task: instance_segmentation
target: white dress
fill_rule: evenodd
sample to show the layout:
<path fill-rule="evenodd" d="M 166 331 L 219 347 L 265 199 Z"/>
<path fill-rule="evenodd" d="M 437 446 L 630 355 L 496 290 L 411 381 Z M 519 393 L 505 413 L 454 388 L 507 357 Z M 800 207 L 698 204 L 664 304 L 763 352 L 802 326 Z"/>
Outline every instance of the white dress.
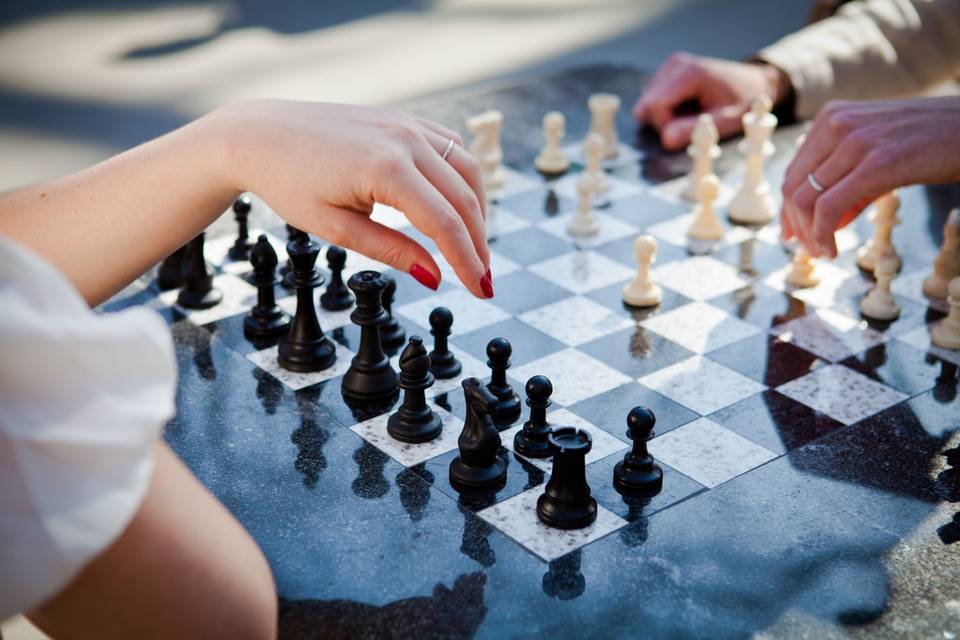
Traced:
<path fill-rule="evenodd" d="M 158 314 L 142 307 L 111 314 L 94 314 L 63 275 L 40 257 L 0 236 L 0 620 L 40 604 L 55 594 L 121 534 L 141 504 L 153 469 L 151 453 L 164 423 L 174 414 L 176 367 L 169 329 Z"/>

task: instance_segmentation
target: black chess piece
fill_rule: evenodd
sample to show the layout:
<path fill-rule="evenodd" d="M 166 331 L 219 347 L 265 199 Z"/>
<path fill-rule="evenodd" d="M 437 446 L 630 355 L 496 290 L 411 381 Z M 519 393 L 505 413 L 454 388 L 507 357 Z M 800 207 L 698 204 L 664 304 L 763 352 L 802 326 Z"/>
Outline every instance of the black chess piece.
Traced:
<path fill-rule="evenodd" d="M 435 439 L 442 432 L 442 420 L 428 405 L 425 398 L 425 390 L 432 386 L 434 379 L 429 370 L 430 361 L 420 336 L 410 336 L 408 345 L 402 352 L 399 362 L 399 385 L 404 391 L 402 404 L 399 409 L 388 418 L 387 431 L 394 438 L 400 441 L 410 443 L 422 443 Z"/>
<path fill-rule="evenodd" d="M 314 297 L 314 291 L 323 281 L 315 266 L 320 246 L 304 234 L 287 245 L 287 251 L 292 265 L 291 280 L 296 290 L 297 300 L 296 311 L 288 334 L 282 337 L 278 346 L 278 362 L 280 366 L 291 371 L 304 372 L 320 371 L 328 368 L 334 364 L 336 357 L 335 345 L 324 335 L 319 322 Z"/>
<path fill-rule="evenodd" d="M 493 339 L 489 342 L 486 350 L 488 357 L 487 365 L 491 368 L 491 379 L 487 386 L 490 391 L 498 400 L 498 406 L 492 414 L 493 422 L 501 429 L 513 424 L 519 418 L 521 411 L 521 401 L 506 379 L 506 371 L 510 366 L 510 357 L 512 353 L 512 347 L 507 339 L 498 337 Z"/>
<path fill-rule="evenodd" d="M 275 286 L 279 280 L 276 274 L 278 258 L 266 235 L 262 233 L 250 252 L 250 261 L 253 268 L 254 283 L 258 288 L 257 303 L 244 318 L 244 333 L 247 338 L 266 338 L 280 336 L 289 328 L 290 318 L 275 302 Z"/>
<path fill-rule="evenodd" d="M 387 350 L 396 349 L 404 343 L 406 336 L 405 331 L 393 316 L 392 312 L 392 308 L 395 298 L 397 286 L 395 279 L 385 273 L 382 277 L 386 280 L 386 287 L 383 292 L 382 303 L 387 316 L 387 321 L 381 326 L 380 331 L 381 345 Z"/>
<path fill-rule="evenodd" d="M 320 297 L 321 308 L 331 311 L 338 311 L 348 309 L 353 305 L 354 299 L 348 288 L 343 281 L 342 273 L 346 265 L 347 253 L 343 248 L 331 244 L 327 250 L 326 257 L 331 276 L 325 292 Z"/>
<path fill-rule="evenodd" d="M 280 268 L 281 284 L 287 289 L 294 289 L 295 287 L 292 281 L 292 276 L 293 264 L 288 255 L 288 261 Z M 291 243 L 304 241 L 304 238 L 309 239 L 308 234 L 286 223 L 287 239 L 287 246 Z"/>
<path fill-rule="evenodd" d="M 655 415 L 650 409 L 638 405 L 630 411 L 627 417 L 628 430 L 627 435 L 633 442 L 632 450 L 614 467 L 613 486 L 619 493 L 627 495 L 653 496 L 662 489 L 663 471 L 648 451 L 647 442 L 654 437 Z"/>
<path fill-rule="evenodd" d="M 517 453 L 532 458 L 546 458 L 551 455 L 548 437 L 551 432 L 551 427 L 546 418 L 546 411 L 551 404 L 550 397 L 553 390 L 551 382 L 546 376 L 537 375 L 530 378 L 525 386 L 527 397 L 526 403 L 530 408 L 530 419 L 524 423 L 523 428 L 515 434 L 514 443 L 514 449 Z"/>
<path fill-rule="evenodd" d="M 375 271 L 365 270 L 355 274 L 348 280 L 348 285 L 355 295 L 357 305 L 351 315 L 351 320 L 362 328 L 357 353 L 342 381 L 342 394 L 346 400 L 355 402 L 376 401 L 391 397 L 397 393 L 398 385 L 397 376 L 382 348 L 380 337 L 380 326 L 387 320 L 387 315 L 382 306 L 382 294 L 387 285 L 386 281 L 381 274 Z"/>
<path fill-rule="evenodd" d="M 182 269 L 183 258 L 186 248 L 186 244 L 178 249 L 164 260 L 159 266 L 157 274 L 157 286 L 162 291 L 172 290 L 183 286 Z"/>
<path fill-rule="evenodd" d="M 233 205 L 233 209 L 238 228 L 238 235 L 234 243 L 228 251 L 228 257 L 233 260 L 237 261 L 247 259 L 252 245 L 249 239 L 248 223 L 248 219 L 252 206 L 252 202 L 250 196 L 245 194 L 236 200 Z"/>
<path fill-rule="evenodd" d="M 431 363 L 431 371 L 436 379 L 451 379 L 460 375 L 462 371 L 462 364 L 449 349 L 448 341 L 453 323 L 453 314 L 447 307 L 437 307 L 430 312 L 429 321 L 431 328 L 431 333 L 434 337 L 434 348 L 429 355 Z"/>
<path fill-rule="evenodd" d="M 467 411 L 463 429 L 458 440 L 459 454 L 451 463 L 449 469 L 450 482 L 457 490 L 490 489 L 500 486 L 506 479 L 506 462 L 499 454 L 501 443 L 499 432 L 493 424 L 490 415 L 497 405 L 497 398 L 476 378 L 470 377 L 462 381 Z"/>
<path fill-rule="evenodd" d="M 222 292 L 213 286 L 213 270 L 207 263 L 204 256 L 204 250 L 205 232 L 201 233 L 188 243 L 185 250 L 181 267 L 181 275 L 183 284 L 178 296 L 177 303 L 182 307 L 188 309 L 206 309 L 214 306 L 222 300 Z"/>
<path fill-rule="evenodd" d="M 597 518 L 597 504 L 586 481 L 585 470 L 585 457 L 592 447 L 592 440 L 588 432 L 574 427 L 561 427 L 554 430 L 548 437 L 553 454 L 552 473 L 544 492 L 539 498 L 537 504 L 537 513 L 540 520 L 549 526 L 561 529 L 578 529 L 590 525 Z"/>

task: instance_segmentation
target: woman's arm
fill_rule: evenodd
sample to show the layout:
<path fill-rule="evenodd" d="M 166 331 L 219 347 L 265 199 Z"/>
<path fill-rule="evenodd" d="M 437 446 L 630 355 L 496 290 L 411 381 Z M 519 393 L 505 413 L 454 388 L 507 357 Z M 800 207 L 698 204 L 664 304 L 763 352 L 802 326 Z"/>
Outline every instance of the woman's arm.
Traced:
<path fill-rule="evenodd" d="M 102 302 L 205 228 L 245 189 L 257 193 L 290 224 L 409 273 L 428 286 L 439 284 L 441 272 L 428 251 L 410 238 L 368 219 L 375 201 L 403 210 L 413 225 L 433 239 L 469 290 L 482 298 L 490 292 L 485 225 L 485 202 L 478 164 L 463 148 L 459 136 L 439 125 L 396 112 L 367 107 L 274 101 L 263 101 L 225 107 L 179 129 L 80 172 L 0 196 L 0 232 L 33 249 L 62 270 L 92 306 Z M 439 155 L 451 138 L 458 144 L 445 162 Z"/>

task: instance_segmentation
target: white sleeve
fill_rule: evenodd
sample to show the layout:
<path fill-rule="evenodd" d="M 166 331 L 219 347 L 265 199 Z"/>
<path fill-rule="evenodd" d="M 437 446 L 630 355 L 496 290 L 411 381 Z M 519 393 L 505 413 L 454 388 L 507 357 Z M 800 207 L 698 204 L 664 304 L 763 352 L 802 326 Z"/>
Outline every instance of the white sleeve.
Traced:
<path fill-rule="evenodd" d="M 97 314 L 89 310 L 77 292 L 58 271 L 33 254 L 0 239 L 0 507 L 0 619 L 36 605 L 62 588 L 73 576 L 120 535 L 140 506 L 152 472 L 151 454 L 163 424 L 173 416 L 176 370 L 169 329 L 159 315 L 142 307 L 115 314 Z"/>

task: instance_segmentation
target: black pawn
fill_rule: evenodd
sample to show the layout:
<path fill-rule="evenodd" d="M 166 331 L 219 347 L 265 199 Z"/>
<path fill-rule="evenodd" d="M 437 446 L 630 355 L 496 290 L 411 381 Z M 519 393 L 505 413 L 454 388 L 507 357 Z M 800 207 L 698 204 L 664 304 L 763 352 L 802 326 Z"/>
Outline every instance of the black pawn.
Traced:
<path fill-rule="evenodd" d="M 348 309 L 353 305 L 354 299 L 348 288 L 343 281 L 342 273 L 346 265 L 347 253 L 343 248 L 332 244 L 327 250 L 326 259 L 331 275 L 329 283 L 325 291 L 320 297 L 321 308 L 331 311 L 338 311 Z"/>
<path fill-rule="evenodd" d="M 613 487 L 623 495 L 652 496 L 662 489 L 663 471 L 648 451 L 647 442 L 654 437 L 655 415 L 651 410 L 638 405 L 630 411 L 627 417 L 628 430 L 627 435 L 633 442 L 632 450 L 614 467 Z"/>
<path fill-rule="evenodd" d="M 159 267 L 157 274 L 157 284 L 160 290 L 164 291 L 175 289 L 181 287 L 183 283 L 182 274 L 182 266 L 183 258 L 186 248 L 186 244 L 178 249 L 164 260 Z"/>
<path fill-rule="evenodd" d="M 334 364 L 336 357 L 334 344 L 323 333 L 319 323 L 314 297 L 314 289 L 324 281 L 315 267 L 320 247 L 304 234 L 286 246 L 292 266 L 290 274 L 292 283 L 296 289 L 297 303 L 296 311 L 288 334 L 282 337 L 278 346 L 278 363 L 285 369 L 300 372 L 314 372 L 326 369 Z"/>
<path fill-rule="evenodd" d="M 547 458 L 551 455 L 548 437 L 551 432 L 551 427 L 546 418 L 546 411 L 551 404 L 550 397 L 553 390 L 551 382 L 546 376 L 537 375 L 530 378 L 526 384 L 527 404 L 530 408 L 530 418 L 516 434 L 514 440 L 514 450 L 521 455 L 533 458 Z"/>
<path fill-rule="evenodd" d="M 458 440 L 459 454 L 451 463 L 449 469 L 450 482 L 457 490 L 484 489 L 498 487 L 506 480 L 506 461 L 498 455 L 501 445 L 500 436 L 489 415 L 497 407 L 497 399 L 479 379 L 470 377 L 462 381 L 467 411 L 463 429 Z"/>
<path fill-rule="evenodd" d="M 398 411 L 389 417 L 387 427 L 388 434 L 400 441 L 410 443 L 421 443 L 431 441 L 441 434 L 442 426 L 441 418 L 427 405 L 424 391 L 433 385 L 434 379 L 429 370 L 430 361 L 421 336 L 410 336 L 408 345 L 401 354 L 399 362 L 399 386 L 404 390 L 403 401 Z"/>
<path fill-rule="evenodd" d="M 389 350 L 397 348 L 404 343 L 406 337 L 405 330 L 399 324 L 392 314 L 392 308 L 395 298 L 397 286 L 395 280 L 391 276 L 382 275 L 386 282 L 386 287 L 383 292 L 382 304 L 387 316 L 387 320 L 380 328 L 381 343 L 385 349 Z"/>
<path fill-rule="evenodd" d="M 537 514 L 541 521 L 551 527 L 562 529 L 577 529 L 585 527 L 594 522 L 597 516 L 597 504 L 586 481 L 585 472 L 585 457 L 592 447 L 592 439 L 586 431 L 571 427 L 562 427 L 554 430 L 548 438 L 554 456 L 551 477 L 537 503 Z"/>
<path fill-rule="evenodd" d="M 252 207 L 252 203 L 249 195 L 243 195 L 234 202 L 233 207 L 234 215 L 238 228 L 238 236 L 234 243 L 228 251 L 228 255 L 230 259 L 239 261 L 247 259 L 252 245 L 249 239 L 248 224 L 248 217 Z"/>
<path fill-rule="evenodd" d="M 249 338 L 265 338 L 279 336 L 289 328 L 290 318 L 275 302 L 275 286 L 279 280 L 276 274 L 278 258 L 266 235 L 260 235 L 250 252 L 250 261 L 253 268 L 253 281 L 258 290 L 257 303 L 244 318 L 244 333 Z"/>
<path fill-rule="evenodd" d="M 506 371 L 510 366 L 510 357 L 512 353 L 512 347 L 507 339 L 498 337 L 489 342 L 486 350 L 488 358 L 487 364 L 491 370 L 491 379 L 487 386 L 489 390 L 498 400 L 498 405 L 492 416 L 493 422 L 499 427 L 505 427 L 511 425 L 519 418 L 521 411 L 521 401 L 506 379 Z"/>
<path fill-rule="evenodd" d="M 375 401 L 391 397 L 397 392 L 397 376 L 383 350 L 380 337 L 380 327 L 387 319 L 387 315 L 382 305 L 382 294 L 387 285 L 385 278 L 377 271 L 365 270 L 355 274 L 348 280 L 348 285 L 355 295 L 357 305 L 351 316 L 351 320 L 361 328 L 361 335 L 357 353 L 342 381 L 342 392 L 345 399 L 356 402 Z"/>
<path fill-rule="evenodd" d="M 462 365 L 449 349 L 448 342 L 453 322 L 453 314 L 447 307 L 437 307 L 430 313 L 429 322 L 431 329 L 431 333 L 434 337 L 434 348 L 429 355 L 431 363 L 431 371 L 437 379 L 449 379 L 457 377 L 462 372 Z"/>
<path fill-rule="evenodd" d="M 207 263 L 204 256 L 204 246 L 205 234 L 202 232 L 187 244 L 181 266 L 181 275 L 183 284 L 178 296 L 177 303 L 182 307 L 188 309 L 206 309 L 214 306 L 222 300 L 222 292 L 213 286 L 213 270 Z"/>

